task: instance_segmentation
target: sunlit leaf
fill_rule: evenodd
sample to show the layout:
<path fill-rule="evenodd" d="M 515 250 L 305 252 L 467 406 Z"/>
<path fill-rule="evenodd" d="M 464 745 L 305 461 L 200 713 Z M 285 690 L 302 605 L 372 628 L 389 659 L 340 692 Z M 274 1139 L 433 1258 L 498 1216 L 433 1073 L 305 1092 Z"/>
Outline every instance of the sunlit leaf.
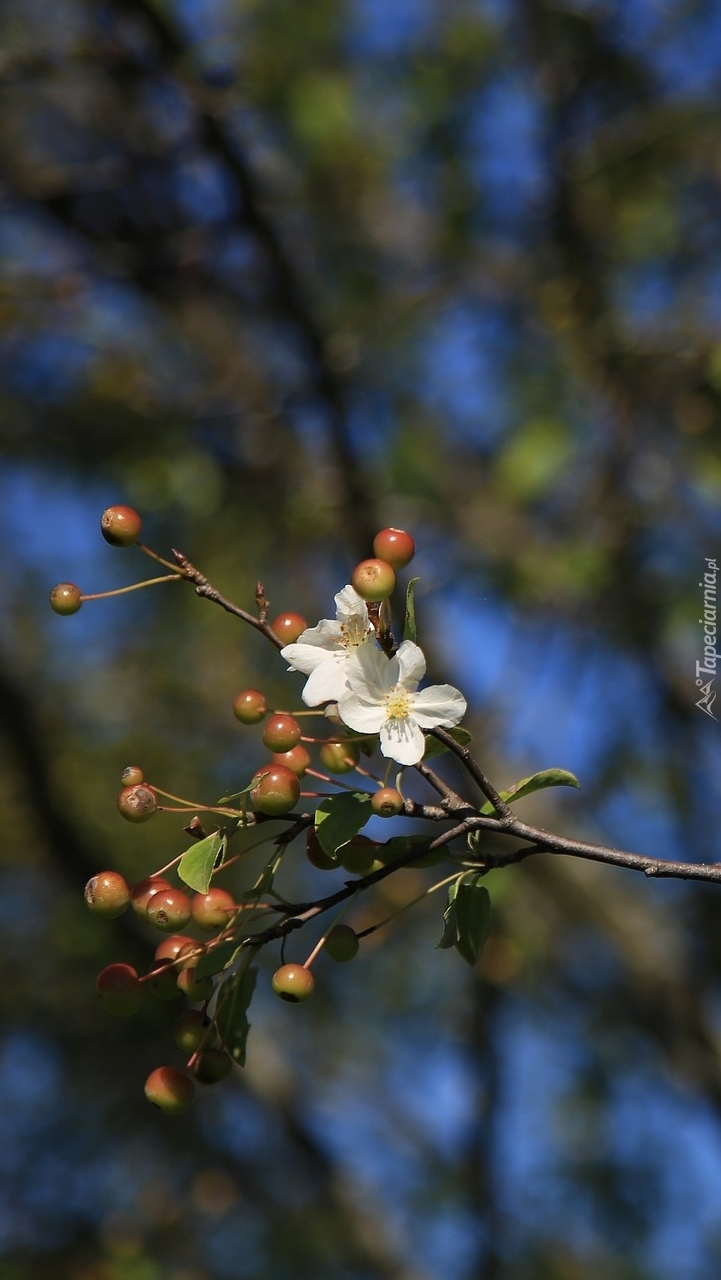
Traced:
<path fill-rule="evenodd" d="M 215 867 L 222 858 L 225 836 L 223 832 L 217 831 L 191 846 L 183 855 L 178 866 L 178 875 L 189 887 L 202 894 L 207 893 Z"/>
<path fill-rule="evenodd" d="M 417 577 L 411 579 L 407 586 L 405 615 L 403 639 L 417 643 L 417 630 L 414 599 L 416 585 L 419 580 Z"/>
<path fill-rule="evenodd" d="M 568 786 L 580 788 L 580 784 L 576 777 L 569 771 L 558 768 L 551 768 L 540 772 L 520 781 L 507 790 L 499 793 L 504 801 L 508 802 L 517 800 L 536 791 L 557 786 Z M 478 811 L 483 815 L 495 813 L 493 806 L 489 800 Z"/>

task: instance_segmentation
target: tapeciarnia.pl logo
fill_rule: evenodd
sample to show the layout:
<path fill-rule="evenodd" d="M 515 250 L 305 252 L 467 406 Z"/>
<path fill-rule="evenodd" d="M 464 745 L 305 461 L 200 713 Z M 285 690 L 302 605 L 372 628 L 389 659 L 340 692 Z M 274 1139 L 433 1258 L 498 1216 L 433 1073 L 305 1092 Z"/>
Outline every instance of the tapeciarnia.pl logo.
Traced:
<path fill-rule="evenodd" d="M 703 663 L 696 661 L 696 685 L 700 688 L 702 696 L 695 705 L 712 718 L 717 719 L 712 710 L 716 695 L 713 685 L 717 672 L 716 625 L 717 608 L 716 603 L 716 581 L 718 570 L 716 559 L 705 558 L 707 569 L 699 585 L 703 590 L 703 616 L 698 620 L 704 630 L 704 654 Z M 710 677 L 705 682 L 703 677 Z"/>

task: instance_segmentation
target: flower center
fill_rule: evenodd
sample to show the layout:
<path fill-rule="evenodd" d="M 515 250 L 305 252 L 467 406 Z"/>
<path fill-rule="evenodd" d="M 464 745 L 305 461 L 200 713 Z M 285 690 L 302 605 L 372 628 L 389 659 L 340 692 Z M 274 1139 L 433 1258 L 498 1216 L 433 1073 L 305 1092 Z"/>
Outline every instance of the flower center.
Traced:
<path fill-rule="evenodd" d="M 340 645 L 351 653 L 362 646 L 369 638 L 372 633 L 361 616 L 353 616 L 346 621 L 340 623 L 341 636 L 339 638 Z"/>
<path fill-rule="evenodd" d="M 412 704 L 412 695 L 401 686 L 396 686 L 385 698 L 385 705 L 387 717 L 389 719 L 403 720 L 408 718 Z"/>

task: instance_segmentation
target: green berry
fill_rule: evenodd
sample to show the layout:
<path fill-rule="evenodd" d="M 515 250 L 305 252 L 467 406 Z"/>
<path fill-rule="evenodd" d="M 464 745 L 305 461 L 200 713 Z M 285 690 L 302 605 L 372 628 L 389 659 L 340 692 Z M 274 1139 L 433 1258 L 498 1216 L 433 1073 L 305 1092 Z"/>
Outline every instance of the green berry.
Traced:
<path fill-rule="evenodd" d="M 271 624 L 271 628 L 277 638 L 287 645 L 295 642 L 298 638 L 308 627 L 306 620 L 296 612 L 287 612 L 279 615 Z"/>
<path fill-rule="evenodd" d="M 415 554 L 415 544 L 411 535 L 404 531 L 392 527 L 381 530 L 375 537 L 373 543 L 374 555 L 391 566 L 395 570 L 401 569 L 407 566 Z"/>
<path fill-rule="evenodd" d="M 300 742 L 301 728 L 295 718 L 285 713 L 276 713 L 268 721 L 264 729 L 262 737 L 263 744 L 272 752 L 282 752 L 289 751 Z"/>
<path fill-rule="evenodd" d="M 173 1027 L 173 1036 L 178 1047 L 188 1054 L 195 1053 L 201 1044 L 207 1048 L 211 1047 L 215 1037 L 215 1030 L 209 1018 L 200 1010 L 188 1009 L 178 1016 Z"/>
<path fill-rule="evenodd" d="M 231 1073 L 233 1062 L 226 1050 L 216 1047 L 201 1050 L 192 1068 L 194 1077 L 201 1083 L 208 1085 L 222 1081 Z"/>
<path fill-rule="evenodd" d="M 395 574 L 392 566 L 382 559 L 369 559 L 358 563 L 351 575 L 351 584 L 363 600 L 374 602 L 381 601 L 391 596 L 395 586 Z"/>
<path fill-rule="evenodd" d="M 338 854 L 340 864 L 345 870 L 354 875 L 364 876 L 370 873 L 374 866 L 377 845 L 367 837 L 360 835 L 356 835 L 348 843 L 340 847 Z"/>
<path fill-rule="evenodd" d="M 79 587 L 75 584 L 67 582 L 61 582 L 54 587 L 50 594 L 50 603 L 53 611 L 62 616 L 68 616 L 77 612 L 82 604 L 82 597 Z"/>
<path fill-rule="evenodd" d="M 404 809 L 404 799 L 396 788 L 384 787 L 374 793 L 371 800 L 371 807 L 375 815 L 387 818 L 395 816 Z"/>
<path fill-rule="evenodd" d="M 247 689 L 240 692 L 235 699 L 233 705 L 233 712 L 238 721 L 246 725 L 252 725 L 260 722 L 265 716 L 268 710 L 267 703 L 264 695 L 257 690 Z"/>
<path fill-rule="evenodd" d="M 100 521 L 102 537 L 112 546 L 123 548 L 136 544 L 139 539 L 142 528 L 142 519 L 134 509 L 124 505 L 116 505 L 105 509 Z"/>
<path fill-rule="evenodd" d="M 115 963 L 104 968 L 96 979 L 96 988 L 106 1010 L 113 1015 L 123 1017 L 132 1015 L 140 1008 L 144 998 L 143 986 L 135 969 L 127 964 Z"/>
<path fill-rule="evenodd" d="M 151 818 L 157 809 L 157 802 L 155 793 L 143 783 L 124 787 L 117 799 L 117 808 L 123 818 L 134 823 L 142 823 Z"/>
<path fill-rule="evenodd" d="M 273 991 L 282 999 L 289 1002 L 300 1002 L 305 1000 L 312 994 L 314 987 L 314 980 L 311 971 L 300 965 L 294 964 L 285 964 L 274 973 L 272 980 Z"/>
<path fill-rule="evenodd" d="M 192 920 L 201 928 L 212 931 L 225 927 L 233 913 L 237 911 L 237 907 L 231 894 L 219 887 L 213 887 L 205 894 L 195 894 L 191 901 Z"/>
<path fill-rule="evenodd" d="M 328 771 L 337 774 L 343 774 L 352 771 L 358 764 L 360 757 L 359 745 L 351 739 L 331 739 L 321 746 L 319 754 L 321 764 Z"/>
<path fill-rule="evenodd" d="M 172 1066 L 163 1066 L 154 1070 L 148 1077 L 145 1083 L 145 1097 L 166 1115 L 181 1115 L 190 1108 L 194 1097 L 194 1087 L 192 1081 L 185 1075 Z"/>
<path fill-rule="evenodd" d="M 85 900 L 90 909 L 97 915 L 110 919 L 120 916 L 128 907 L 130 900 L 130 890 L 123 876 L 113 870 L 96 874 L 88 882 L 85 888 Z"/>
<path fill-rule="evenodd" d="M 300 795 L 300 784 L 296 775 L 289 769 L 281 765 L 269 765 L 263 767 L 255 776 L 252 789 L 249 794 L 254 808 L 260 812 L 269 815 L 280 815 L 293 809 Z"/>
<path fill-rule="evenodd" d="M 303 777 L 311 762 L 311 757 L 301 742 L 286 752 L 277 752 L 273 754 L 272 763 L 282 765 L 288 768 L 299 777 Z"/>
<path fill-rule="evenodd" d="M 331 928 L 325 940 L 325 950 L 330 957 L 337 962 L 343 963 L 352 960 L 357 955 L 359 948 L 359 942 L 356 933 L 350 926 L 340 924 Z"/>
<path fill-rule="evenodd" d="M 181 929 L 191 919 L 191 905 L 189 897 L 181 890 L 172 887 L 165 890 L 161 889 L 149 898 L 146 908 L 146 917 L 155 927 L 164 932 L 174 933 Z"/>
<path fill-rule="evenodd" d="M 121 784 L 124 788 L 137 785 L 144 781 L 144 775 L 142 769 L 136 766 L 127 766 L 123 771 L 121 777 Z"/>
<path fill-rule="evenodd" d="M 177 988 L 192 1002 L 207 1002 L 213 996 L 214 988 L 212 978 L 208 976 L 200 978 L 195 978 L 195 966 L 182 970 L 177 979 Z"/>

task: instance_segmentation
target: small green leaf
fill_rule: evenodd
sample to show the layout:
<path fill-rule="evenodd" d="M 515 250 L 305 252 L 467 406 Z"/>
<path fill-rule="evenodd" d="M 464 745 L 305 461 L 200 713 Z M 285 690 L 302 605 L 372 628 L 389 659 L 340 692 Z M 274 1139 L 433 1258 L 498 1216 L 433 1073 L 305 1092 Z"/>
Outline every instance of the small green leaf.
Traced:
<path fill-rule="evenodd" d="M 215 1020 L 220 1037 L 226 1049 L 236 1063 L 241 1066 L 245 1065 L 246 1044 L 250 1026 L 247 1013 L 255 988 L 258 971 L 256 967 L 248 967 L 229 977 L 223 984 L 219 990 L 215 1013 Z"/>
<path fill-rule="evenodd" d="M 444 931 L 436 949 L 449 949 L 457 945 L 458 937 L 458 927 L 455 901 L 458 890 L 458 880 L 456 880 L 448 887 L 447 898 L 447 904 L 444 914 Z"/>
<path fill-rule="evenodd" d="M 334 858 L 338 849 L 359 832 L 371 816 L 370 804 L 371 794 L 360 792 L 349 793 L 345 792 L 324 799 L 317 807 L 315 815 L 315 824 L 319 842 L 323 850 L 329 857 Z"/>
<path fill-rule="evenodd" d="M 425 749 L 423 758 L 424 762 L 433 757 L 442 754 L 450 749 L 431 734 L 427 734 L 425 741 Z M 448 730 L 451 737 L 461 746 L 467 746 L 472 740 L 472 735 L 465 729 L 457 726 Z"/>
<path fill-rule="evenodd" d="M 408 640 L 417 643 L 417 629 L 415 611 L 415 589 L 419 579 L 416 577 L 411 579 L 407 586 L 405 615 L 403 637 L 404 641 Z"/>
<path fill-rule="evenodd" d="M 462 878 L 458 885 L 458 889 L 454 902 L 457 931 L 456 948 L 461 956 L 470 965 L 475 965 L 490 927 L 491 913 L 491 901 L 487 890 L 480 880 L 480 876 L 470 872 Z"/>
<path fill-rule="evenodd" d="M 218 831 L 193 844 L 184 854 L 178 866 L 178 875 L 189 887 L 202 894 L 207 893 L 214 869 L 222 857 L 226 837 L 222 831 Z"/>
<path fill-rule="evenodd" d="M 210 976 L 220 972 L 231 964 L 241 946 L 237 937 L 228 941 L 218 944 L 201 957 L 195 969 L 195 976 L 199 978 Z"/>
<path fill-rule="evenodd" d="M 558 768 L 551 768 L 535 774 L 518 782 L 506 791 L 500 792 L 501 797 L 505 802 L 515 801 L 536 791 L 556 786 L 568 786 L 580 788 L 580 784 L 575 775 L 566 770 Z M 489 800 L 478 811 L 483 815 L 491 815 L 495 812 L 493 806 Z"/>

